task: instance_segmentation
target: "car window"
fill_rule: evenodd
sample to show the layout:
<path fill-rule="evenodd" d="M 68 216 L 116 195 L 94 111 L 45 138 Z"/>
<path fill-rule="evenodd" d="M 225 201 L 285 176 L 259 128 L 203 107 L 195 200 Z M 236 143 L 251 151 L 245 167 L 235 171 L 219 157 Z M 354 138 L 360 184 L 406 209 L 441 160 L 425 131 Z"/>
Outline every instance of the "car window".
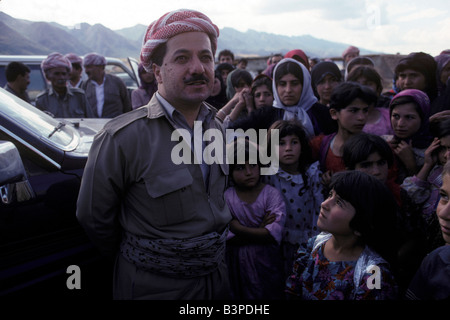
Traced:
<path fill-rule="evenodd" d="M 138 86 L 135 80 L 130 76 L 128 72 L 119 65 L 111 64 L 109 64 L 105 66 L 105 72 L 108 74 L 112 74 L 118 77 L 123 81 L 127 88 L 128 87 L 138 87 Z"/>
<path fill-rule="evenodd" d="M 46 85 L 46 81 L 43 75 L 41 70 L 40 65 L 35 65 L 27 64 L 31 71 L 30 74 L 30 84 L 27 89 L 31 101 L 35 100 L 38 94 L 45 90 L 46 90 L 47 86 Z"/>

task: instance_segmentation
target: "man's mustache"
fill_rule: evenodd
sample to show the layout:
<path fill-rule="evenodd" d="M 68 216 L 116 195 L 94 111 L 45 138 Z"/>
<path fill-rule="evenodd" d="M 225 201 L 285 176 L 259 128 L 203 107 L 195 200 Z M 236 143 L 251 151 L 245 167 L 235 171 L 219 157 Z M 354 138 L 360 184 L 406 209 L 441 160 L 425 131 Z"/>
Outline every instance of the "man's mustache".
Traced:
<path fill-rule="evenodd" d="M 210 79 L 205 76 L 206 75 L 200 74 L 198 75 L 194 75 L 189 78 L 185 79 L 184 78 L 184 83 L 187 84 L 192 82 L 205 81 L 207 83 L 211 82 L 210 81 Z"/>

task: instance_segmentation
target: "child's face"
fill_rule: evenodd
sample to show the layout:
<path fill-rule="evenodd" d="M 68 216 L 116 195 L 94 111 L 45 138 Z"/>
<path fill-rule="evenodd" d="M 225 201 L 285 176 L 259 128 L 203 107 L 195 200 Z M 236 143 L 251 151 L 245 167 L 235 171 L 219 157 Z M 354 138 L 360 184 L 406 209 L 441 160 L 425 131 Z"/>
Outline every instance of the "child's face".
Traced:
<path fill-rule="evenodd" d="M 327 74 L 321 82 L 317 84 L 316 88 L 321 100 L 325 101 L 329 101 L 331 97 L 333 90 L 339 83 L 335 76 L 331 75 L 332 74 Z"/>
<path fill-rule="evenodd" d="M 450 174 L 444 174 L 443 178 L 443 182 L 442 186 L 440 190 L 440 197 L 441 197 L 436 210 L 436 213 L 438 217 L 444 239 L 447 244 L 450 244 L 450 203 L 449 199 L 450 193 Z"/>
<path fill-rule="evenodd" d="M 420 128 L 421 124 L 421 119 L 419 114 L 417 111 L 414 103 L 406 103 L 397 106 L 392 110 L 391 119 L 391 124 L 395 134 L 398 138 L 405 139 L 409 138 L 415 134 Z"/>
<path fill-rule="evenodd" d="M 254 96 L 254 102 L 256 109 L 260 108 L 264 106 L 271 106 L 273 103 L 273 95 L 272 93 L 267 86 L 268 85 L 261 85 L 255 89 Z"/>
<path fill-rule="evenodd" d="M 300 139 L 295 135 L 289 135 L 279 139 L 279 160 L 281 165 L 293 165 L 298 163 L 300 157 L 301 151 L 301 146 Z"/>
<path fill-rule="evenodd" d="M 300 80 L 292 74 L 286 74 L 280 79 L 277 85 L 277 92 L 281 101 L 284 105 L 289 106 L 297 105 L 301 97 L 302 92 L 303 88 L 303 85 Z"/>
<path fill-rule="evenodd" d="M 355 165 L 355 169 L 366 173 L 373 176 L 382 182 L 385 183 L 387 179 L 388 175 L 388 163 L 386 159 L 381 158 L 378 152 L 373 152 L 375 153 L 370 154 L 368 158 L 364 161 L 359 162 Z"/>
<path fill-rule="evenodd" d="M 356 212 L 354 207 L 348 202 L 342 199 L 333 189 L 329 194 L 329 196 L 321 205 L 320 214 L 318 219 L 317 226 L 323 231 L 331 233 L 335 235 L 352 235 L 353 231 L 350 227 L 349 223 L 354 217 Z"/>
<path fill-rule="evenodd" d="M 260 174 L 260 167 L 256 164 L 250 164 L 248 161 L 244 164 L 237 164 L 234 169 L 232 173 L 232 178 L 236 185 L 240 188 L 253 188 L 259 184 Z"/>
<path fill-rule="evenodd" d="M 353 134 L 360 133 L 364 127 L 367 121 L 369 108 L 368 104 L 362 100 L 357 98 L 346 107 L 338 111 L 335 109 L 330 109 L 330 112 L 333 119 L 337 121 L 340 129 L 343 129 Z"/>

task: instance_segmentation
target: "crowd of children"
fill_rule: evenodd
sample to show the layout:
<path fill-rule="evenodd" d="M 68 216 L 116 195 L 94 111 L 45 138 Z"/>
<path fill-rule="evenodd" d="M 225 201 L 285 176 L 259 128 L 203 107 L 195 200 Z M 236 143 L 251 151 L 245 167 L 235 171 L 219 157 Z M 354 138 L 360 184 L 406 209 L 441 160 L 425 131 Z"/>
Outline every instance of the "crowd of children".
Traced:
<path fill-rule="evenodd" d="M 445 270 L 450 264 L 450 223 L 448 196 L 450 189 L 450 118 L 445 111 L 433 114 L 434 102 L 446 95 L 448 82 L 441 81 L 438 91 L 425 62 L 430 63 L 429 54 L 413 53 L 400 61 L 395 71 L 394 87 L 389 94 L 382 93 L 381 79 L 374 64 L 359 60 L 346 72 L 344 82 L 330 61 L 320 62 L 311 68 L 300 56 L 286 57 L 271 66 L 270 71 L 260 75 L 250 82 L 244 71 L 233 71 L 228 78 L 228 86 L 233 86 L 234 94 L 227 103 L 217 106 L 217 117 L 223 120 L 226 128 L 268 130 L 268 146 L 254 146 L 246 139 L 242 150 L 247 156 L 244 163 L 230 165 L 230 186 L 224 195 L 233 217 L 227 244 L 227 260 L 232 287 L 232 296 L 237 299 L 287 299 L 297 298 L 306 300 L 329 299 L 350 300 L 379 299 L 441 299 L 450 297 L 449 273 Z M 274 175 L 260 175 L 261 164 L 250 162 L 248 148 L 268 148 L 276 144 L 279 167 Z M 270 141 L 271 130 L 278 130 L 279 141 Z M 413 73 L 418 73 L 422 81 L 411 80 Z M 237 149 L 236 140 L 230 143 Z"/>

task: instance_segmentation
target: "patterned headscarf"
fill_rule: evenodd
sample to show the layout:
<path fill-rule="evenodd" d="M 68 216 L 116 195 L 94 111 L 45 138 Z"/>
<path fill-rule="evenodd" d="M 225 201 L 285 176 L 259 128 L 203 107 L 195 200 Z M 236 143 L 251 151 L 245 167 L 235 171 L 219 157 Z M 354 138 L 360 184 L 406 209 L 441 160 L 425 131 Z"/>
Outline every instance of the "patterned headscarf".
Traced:
<path fill-rule="evenodd" d="M 41 69 L 45 72 L 44 73 L 53 68 L 62 67 L 68 68 L 67 69 L 69 73 L 72 69 L 72 65 L 70 61 L 60 53 L 55 52 L 48 55 L 46 59 L 42 61 L 41 65 Z"/>
<path fill-rule="evenodd" d="M 84 66 L 95 65 L 99 66 L 107 64 L 106 59 L 105 57 L 97 53 L 89 53 L 91 54 L 87 54 L 84 58 Z"/>
<path fill-rule="evenodd" d="M 82 58 L 77 55 L 73 53 L 68 53 L 70 54 L 66 54 L 65 56 L 72 64 L 75 63 L 81 64 L 80 65 L 80 67 L 83 63 L 83 62 Z"/>
<path fill-rule="evenodd" d="M 300 121 L 304 127 L 309 137 L 313 137 L 315 133 L 312 122 L 307 112 L 318 100 L 314 94 L 311 84 L 311 78 L 310 73 L 303 64 L 296 60 L 289 58 L 285 58 L 278 63 L 273 71 L 274 79 L 272 83 L 274 99 L 273 107 L 283 109 L 285 110 L 284 117 L 285 120 L 296 119 Z M 292 62 L 300 66 L 303 73 L 303 80 L 301 97 L 295 106 L 287 106 L 282 103 L 277 91 L 275 78 L 279 67 L 288 62 Z"/>
<path fill-rule="evenodd" d="M 219 35 L 219 28 L 205 15 L 197 11 L 186 9 L 180 9 L 165 14 L 160 18 L 149 25 L 143 40 L 143 46 L 141 50 L 140 59 L 145 69 L 149 71 L 152 65 L 151 56 L 156 47 L 166 42 L 171 38 L 179 34 L 187 32 L 205 32 L 210 37 L 213 54 L 214 56 L 217 48 L 217 38 Z"/>
<path fill-rule="evenodd" d="M 418 131 L 409 139 L 412 143 L 413 147 L 422 148 L 428 147 L 431 142 L 431 135 L 429 129 L 429 120 L 431 109 L 430 99 L 426 93 L 420 90 L 414 89 L 406 89 L 395 95 L 392 99 L 390 103 L 390 115 L 392 115 L 392 112 L 396 104 L 395 102 L 398 98 L 405 97 L 411 97 L 415 101 L 418 106 L 420 110 L 419 114 L 421 118 L 421 125 Z M 400 140 L 399 138 L 395 136 L 396 140 Z"/>

